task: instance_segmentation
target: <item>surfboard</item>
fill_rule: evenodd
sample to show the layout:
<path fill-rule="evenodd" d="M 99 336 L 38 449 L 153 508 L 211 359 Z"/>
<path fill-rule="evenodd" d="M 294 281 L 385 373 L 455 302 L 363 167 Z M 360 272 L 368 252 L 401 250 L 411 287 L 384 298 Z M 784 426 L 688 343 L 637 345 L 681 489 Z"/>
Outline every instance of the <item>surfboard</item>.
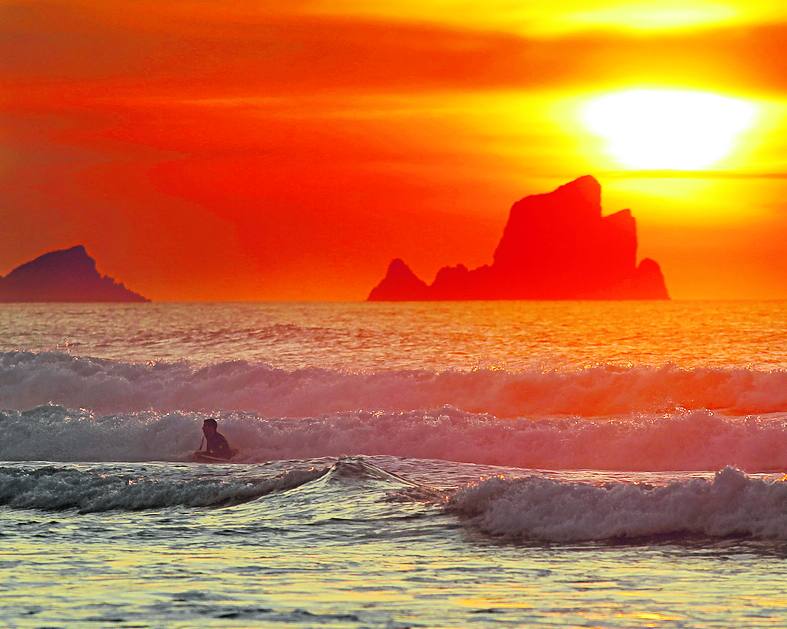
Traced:
<path fill-rule="evenodd" d="M 196 462 L 217 463 L 233 463 L 232 459 L 238 454 L 238 450 L 232 450 L 232 454 L 229 459 L 225 458 L 216 457 L 202 452 L 194 452 L 191 457 L 192 461 Z"/>

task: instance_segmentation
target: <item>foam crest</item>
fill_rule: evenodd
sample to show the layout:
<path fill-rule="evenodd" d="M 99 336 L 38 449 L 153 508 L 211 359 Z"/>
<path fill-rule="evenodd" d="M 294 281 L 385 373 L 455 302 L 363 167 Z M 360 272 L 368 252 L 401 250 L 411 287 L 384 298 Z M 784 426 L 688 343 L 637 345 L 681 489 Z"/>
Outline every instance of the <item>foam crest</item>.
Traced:
<path fill-rule="evenodd" d="M 249 413 L 218 413 L 221 430 L 240 451 L 239 461 L 254 462 L 282 459 L 305 459 L 351 455 L 383 455 L 545 469 L 667 470 L 713 470 L 731 464 L 751 472 L 787 468 L 787 415 L 735 417 L 721 416 L 708 411 L 685 411 L 656 415 L 644 414 L 615 419 L 585 418 L 503 419 L 447 407 L 433 411 L 335 413 L 313 418 L 268 418 Z M 199 445 L 204 414 L 144 412 L 102 416 L 85 410 L 70 410 L 60 406 L 45 406 L 26 411 L 0 411 L 0 460 L 119 461 L 185 460 Z"/>
<path fill-rule="evenodd" d="M 696 479 L 676 481 L 660 487 L 616 482 L 598 486 L 533 477 L 514 479 L 492 478 L 458 492 L 448 500 L 447 509 L 466 518 L 467 523 L 485 533 L 503 538 L 561 542 L 600 540 L 699 536 L 716 538 L 741 537 L 769 540 L 787 540 L 787 483 L 751 478 L 738 470 L 728 467 L 717 473 L 712 480 Z"/>
<path fill-rule="evenodd" d="M 508 371 L 490 370 L 464 371 L 386 370 L 360 374 L 313 368 L 293 370 L 275 369 L 266 364 L 231 361 L 198 368 L 183 362 L 142 364 L 75 356 L 54 352 L 6 352 L 0 354 L 0 402 L 4 408 L 26 409 L 51 402 L 73 408 L 82 407 L 105 413 L 151 409 L 162 410 L 245 410 L 271 416 L 305 417 L 358 409 L 391 411 L 438 408 L 447 404 L 472 412 L 507 417 L 563 414 L 595 416 L 645 411 L 656 412 L 677 409 L 726 409 L 737 414 L 778 412 L 787 409 L 787 370 L 766 371 L 740 368 L 617 367 L 601 366 L 575 371 Z"/>
<path fill-rule="evenodd" d="M 60 510 L 75 509 L 82 513 L 122 510 L 128 511 L 174 507 L 213 507 L 240 504 L 274 492 L 292 489 L 321 477 L 326 473 L 327 469 L 295 470 L 272 477 L 252 479 L 214 478 L 188 479 L 169 478 L 159 479 L 125 473 L 110 473 L 49 466 L 32 469 L 6 467 L 0 469 L 0 505 L 21 509 Z"/>

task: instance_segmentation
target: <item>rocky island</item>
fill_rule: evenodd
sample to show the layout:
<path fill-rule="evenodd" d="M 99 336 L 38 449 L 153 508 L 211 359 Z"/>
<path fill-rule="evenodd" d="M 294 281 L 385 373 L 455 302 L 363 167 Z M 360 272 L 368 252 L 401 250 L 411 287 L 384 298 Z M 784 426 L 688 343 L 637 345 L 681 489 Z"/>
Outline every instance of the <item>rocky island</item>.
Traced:
<path fill-rule="evenodd" d="M 529 299 L 670 299 L 658 262 L 647 258 L 636 264 L 637 240 L 635 219 L 627 209 L 602 217 L 600 183 L 591 176 L 583 176 L 548 193 L 527 196 L 512 206 L 502 237 L 494 254 L 492 263 L 472 270 L 461 264 L 441 268 L 430 286 L 419 279 L 401 259 L 394 259 L 390 264 L 386 275 L 367 297 L 369 301 L 466 300 Z"/>
<path fill-rule="evenodd" d="M 145 302 L 149 300 L 108 276 L 101 275 L 97 270 L 95 261 L 81 244 L 68 249 L 49 252 L 17 267 L 4 277 L 0 277 L 0 302 Z"/>

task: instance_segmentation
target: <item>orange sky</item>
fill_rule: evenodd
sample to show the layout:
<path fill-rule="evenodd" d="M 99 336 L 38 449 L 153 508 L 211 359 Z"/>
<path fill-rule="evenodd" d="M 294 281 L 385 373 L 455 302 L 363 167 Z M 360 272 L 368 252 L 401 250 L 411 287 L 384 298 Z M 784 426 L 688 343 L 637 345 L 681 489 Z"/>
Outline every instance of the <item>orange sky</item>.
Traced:
<path fill-rule="evenodd" d="M 47 0 L 0 2 L 0 185 L 3 226 L 0 272 L 47 250 L 83 242 L 106 271 L 153 299 L 364 299 L 392 257 L 402 256 L 428 281 L 442 264 L 489 262 L 512 202 L 590 172 L 602 182 L 607 213 L 629 206 L 639 222 L 639 254 L 659 260 L 674 298 L 787 298 L 787 117 L 787 8 L 780 2 L 729 2 L 695 1 L 648 3 L 603 1 L 545 3 L 410 1 L 384 3 L 356 0 L 265 2 Z M 756 103 L 758 119 L 726 158 L 700 171 L 641 171 L 615 162 L 579 119 L 583 103 L 603 94 L 640 87 L 703 90 Z"/>

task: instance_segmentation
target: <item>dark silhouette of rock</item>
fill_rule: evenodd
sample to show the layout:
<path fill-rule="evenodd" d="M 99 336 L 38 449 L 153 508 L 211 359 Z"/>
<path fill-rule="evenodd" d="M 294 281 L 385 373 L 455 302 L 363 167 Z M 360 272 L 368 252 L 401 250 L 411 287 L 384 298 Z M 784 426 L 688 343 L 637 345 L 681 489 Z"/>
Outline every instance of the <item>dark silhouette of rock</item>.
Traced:
<path fill-rule="evenodd" d="M 636 222 L 629 209 L 602 217 L 600 183 L 592 176 L 583 176 L 548 193 L 528 196 L 513 205 L 501 239 L 493 255 L 493 263 L 471 270 L 461 264 L 440 269 L 431 285 L 426 285 L 399 259 L 393 261 L 384 280 L 367 297 L 371 301 L 496 299 L 669 299 L 664 279 L 658 264 L 647 258 L 636 264 Z"/>
<path fill-rule="evenodd" d="M 407 295 L 404 300 L 422 300 L 427 299 L 427 285 L 415 275 L 411 269 L 398 257 L 390 262 L 386 275 L 377 286 L 373 288 L 369 296 L 369 300 L 378 301 L 398 301 L 396 295 L 400 294 Z"/>
<path fill-rule="evenodd" d="M 130 290 L 110 277 L 101 275 L 96 268 L 96 262 L 87 252 L 83 246 L 79 245 L 68 249 L 49 252 L 12 270 L 6 277 L 0 277 L 0 302 L 146 302 L 146 298 Z"/>

